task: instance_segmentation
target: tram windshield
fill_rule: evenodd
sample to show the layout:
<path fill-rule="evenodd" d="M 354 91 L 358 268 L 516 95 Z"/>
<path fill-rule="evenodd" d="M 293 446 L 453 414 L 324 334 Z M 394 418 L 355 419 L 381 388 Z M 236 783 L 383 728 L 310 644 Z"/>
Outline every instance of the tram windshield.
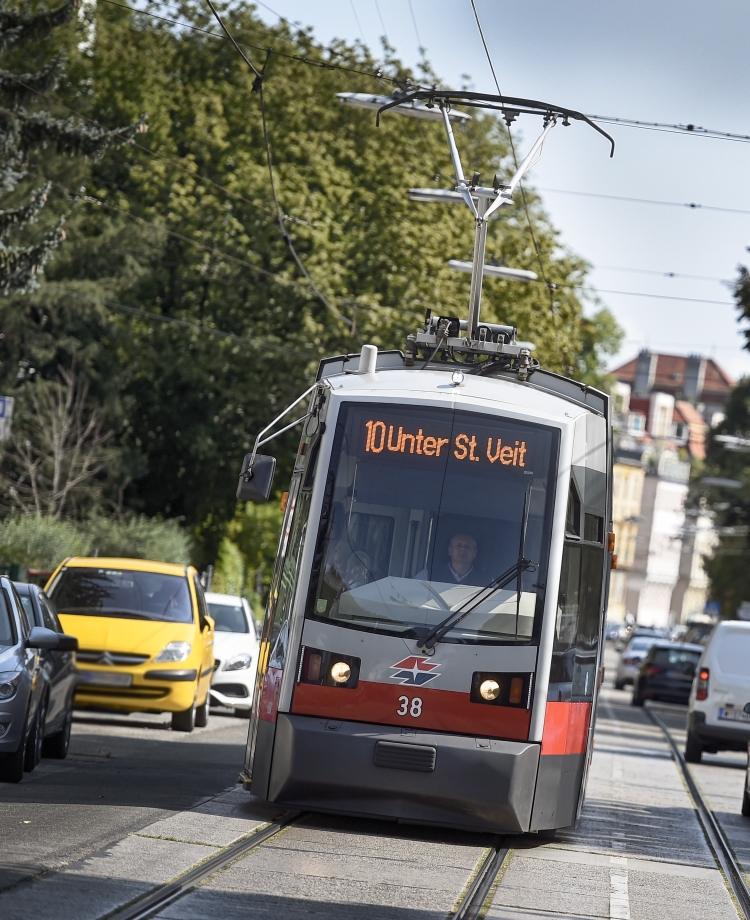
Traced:
<path fill-rule="evenodd" d="M 536 634 L 535 623 L 542 615 L 550 534 L 558 441 L 556 429 L 492 415 L 449 409 L 369 403 L 344 403 L 339 414 L 312 573 L 307 616 L 343 626 L 421 639 L 450 616 L 473 608 L 442 637 L 442 641 L 475 643 L 530 642 Z M 496 592 L 478 591 L 518 564 L 521 558 L 533 562 Z"/>

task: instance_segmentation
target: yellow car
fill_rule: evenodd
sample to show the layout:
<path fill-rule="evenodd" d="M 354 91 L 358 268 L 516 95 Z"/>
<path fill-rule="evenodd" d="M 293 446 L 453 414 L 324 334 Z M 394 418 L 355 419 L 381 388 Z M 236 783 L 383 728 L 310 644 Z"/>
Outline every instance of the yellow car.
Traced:
<path fill-rule="evenodd" d="M 135 712 L 172 712 L 172 730 L 188 732 L 207 724 L 211 675 L 214 669 L 214 621 L 210 618 L 196 569 L 189 567 L 135 559 L 74 557 L 65 560 L 52 575 L 45 590 L 53 600 L 65 631 L 79 639 L 77 658 L 80 675 L 74 703 L 79 707 Z"/>

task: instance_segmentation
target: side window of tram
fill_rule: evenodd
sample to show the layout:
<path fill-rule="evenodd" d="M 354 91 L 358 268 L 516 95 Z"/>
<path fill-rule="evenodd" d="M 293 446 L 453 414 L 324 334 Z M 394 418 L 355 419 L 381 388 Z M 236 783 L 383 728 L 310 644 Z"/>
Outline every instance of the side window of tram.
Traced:
<path fill-rule="evenodd" d="M 564 547 L 548 695 L 549 700 L 592 699 L 596 673 L 603 569 L 603 547 L 567 543 Z"/>
<path fill-rule="evenodd" d="M 271 603 L 273 607 L 273 618 L 269 638 L 270 650 L 268 666 L 283 669 L 285 665 L 288 640 L 288 624 L 296 591 L 301 554 L 303 550 L 311 497 L 311 493 L 297 493 L 296 506 L 291 512 L 293 517 L 283 560 L 279 560 L 279 564 L 271 588 Z"/>

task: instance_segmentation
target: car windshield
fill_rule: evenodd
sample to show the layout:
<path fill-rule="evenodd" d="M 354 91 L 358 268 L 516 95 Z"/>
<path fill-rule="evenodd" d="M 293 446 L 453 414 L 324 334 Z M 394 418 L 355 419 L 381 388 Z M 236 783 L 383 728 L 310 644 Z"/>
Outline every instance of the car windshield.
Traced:
<path fill-rule="evenodd" d="M 14 621 L 5 590 L 0 590 L 0 646 L 12 646 L 16 644 Z"/>
<path fill-rule="evenodd" d="M 661 648 L 655 651 L 652 663 L 670 670 L 680 672 L 688 676 L 692 677 L 700 657 L 701 653 L 697 651 Z"/>
<path fill-rule="evenodd" d="M 470 607 L 478 591 L 503 573 L 513 573 L 501 590 L 485 593 L 476 608 L 445 634 L 444 641 L 476 642 L 531 641 L 534 624 L 543 607 L 558 438 L 556 430 L 500 417 L 446 409 L 357 403 L 343 405 L 339 414 L 308 599 L 307 616 L 344 626 L 412 637 L 424 635 L 452 613 Z M 520 574 L 513 570 L 521 557 L 534 562 Z"/>
<path fill-rule="evenodd" d="M 208 601 L 208 607 L 210 616 L 214 619 L 216 632 L 246 633 L 249 632 L 248 625 L 244 610 L 241 605 L 237 604 L 233 605 L 229 604 L 212 602 Z"/>
<path fill-rule="evenodd" d="M 129 570 L 102 568 L 66 568 L 58 576 L 49 592 L 59 613 L 188 623 L 194 621 L 187 579 L 183 576 Z"/>

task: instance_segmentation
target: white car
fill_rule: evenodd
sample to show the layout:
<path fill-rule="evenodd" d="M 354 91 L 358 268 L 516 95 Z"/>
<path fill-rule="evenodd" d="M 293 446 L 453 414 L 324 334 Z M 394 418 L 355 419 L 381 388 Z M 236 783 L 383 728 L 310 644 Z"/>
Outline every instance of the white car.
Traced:
<path fill-rule="evenodd" d="M 238 714 L 249 717 L 251 713 L 258 661 L 259 645 L 254 619 L 249 603 L 243 597 L 209 592 L 205 594 L 210 616 L 215 620 L 214 653 L 216 663 L 210 690 L 212 702 L 222 706 L 232 707 Z"/>
<path fill-rule="evenodd" d="M 722 750 L 745 751 L 750 740 L 750 623 L 737 620 L 720 621 L 709 636 L 697 668 L 691 692 L 688 713 L 688 727 L 684 759 L 692 763 L 700 762 L 703 751 L 713 753 Z"/>

